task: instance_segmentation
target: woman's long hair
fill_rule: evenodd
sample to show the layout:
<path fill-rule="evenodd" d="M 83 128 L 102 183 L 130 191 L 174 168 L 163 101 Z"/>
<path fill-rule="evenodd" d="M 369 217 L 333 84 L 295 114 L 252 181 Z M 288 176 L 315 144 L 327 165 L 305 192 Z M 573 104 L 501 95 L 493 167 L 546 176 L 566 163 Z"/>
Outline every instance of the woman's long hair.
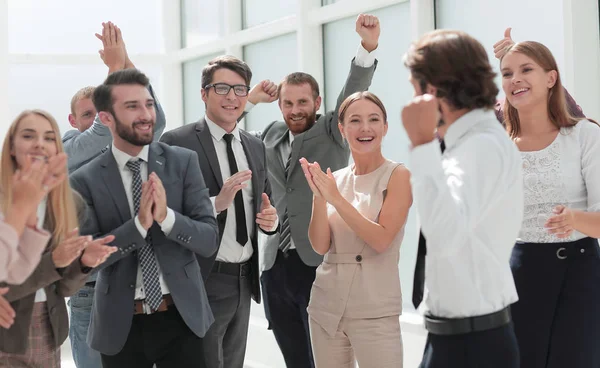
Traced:
<path fill-rule="evenodd" d="M 568 109 L 564 89 L 562 85 L 557 63 L 550 50 L 541 43 L 532 41 L 526 41 L 515 44 L 508 49 L 505 56 L 511 53 L 520 53 L 534 60 L 544 71 L 548 72 L 554 70 L 557 74 L 556 82 L 549 90 L 548 94 L 547 109 L 550 120 L 555 127 L 559 128 L 575 126 L 579 120 L 571 115 Z M 517 109 L 510 104 L 507 97 L 504 104 L 504 118 L 507 129 L 511 138 L 515 138 L 519 136 L 521 132 L 521 128 L 520 121 Z"/>
<path fill-rule="evenodd" d="M 12 203 L 12 196 L 13 176 L 18 167 L 15 157 L 11 153 L 20 122 L 25 118 L 32 115 L 37 115 L 47 120 L 51 125 L 56 137 L 57 154 L 64 151 L 58 125 L 55 119 L 46 111 L 36 109 L 34 110 L 25 110 L 13 121 L 5 137 L 2 149 L 0 165 L 0 188 L 2 195 L 0 196 L 2 212 L 6 215 L 10 214 L 10 210 Z M 52 249 L 58 244 L 65 239 L 68 233 L 78 226 L 77 212 L 72 191 L 68 179 L 61 183 L 49 192 L 46 213 L 46 222 L 48 225 L 48 229 L 52 234 Z"/>

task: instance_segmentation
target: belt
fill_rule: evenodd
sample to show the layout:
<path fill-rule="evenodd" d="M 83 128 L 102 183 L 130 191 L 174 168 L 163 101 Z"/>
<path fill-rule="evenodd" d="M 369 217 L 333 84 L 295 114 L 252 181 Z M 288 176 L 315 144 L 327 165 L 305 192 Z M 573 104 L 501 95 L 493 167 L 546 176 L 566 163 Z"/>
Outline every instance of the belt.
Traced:
<path fill-rule="evenodd" d="M 242 263 L 229 263 L 225 262 L 215 261 L 212 268 L 211 272 L 225 274 L 234 276 L 243 277 L 250 275 L 252 272 L 251 262 L 249 261 Z"/>
<path fill-rule="evenodd" d="M 134 315 L 143 314 L 152 314 L 148 312 L 152 309 L 146 305 L 145 300 L 134 300 Z M 163 312 L 168 310 L 168 307 L 174 305 L 174 302 L 170 294 L 164 295 L 160 304 L 157 310 L 152 312 Z"/>
<path fill-rule="evenodd" d="M 510 310 L 508 306 L 500 311 L 485 315 L 480 316 L 455 319 L 438 318 L 433 316 L 425 316 L 425 328 L 431 333 L 437 335 L 456 335 L 484 331 L 500 327 L 510 323 L 511 319 Z"/>
<path fill-rule="evenodd" d="M 324 257 L 323 262 L 331 264 L 357 264 L 363 262 L 363 256 L 359 254 L 345 253 L 327 253 Z"/>

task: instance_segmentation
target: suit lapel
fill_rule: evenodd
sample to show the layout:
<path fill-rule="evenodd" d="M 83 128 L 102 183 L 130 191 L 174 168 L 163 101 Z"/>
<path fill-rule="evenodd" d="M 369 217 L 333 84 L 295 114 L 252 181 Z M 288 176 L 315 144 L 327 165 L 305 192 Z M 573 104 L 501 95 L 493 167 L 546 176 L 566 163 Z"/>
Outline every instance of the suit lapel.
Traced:
<path fill-rule="evenodd" d="M 255 170 L 256 166 L 256 162 L 254 156 L 252 154 L 249 139 L 245 136 L 244 132 L 240 130 L 240 137 L 243 149 L 247 159 L 249 167 L 252 173 L 251 181 L 253 186 L 254 202 L 255 212 L 259 212 L 262 199 L 262 191 L 260 190 L 261 186 L 259 186 L 258 178 L 258 174 Z"/>
<path fill-rule="evenodd" d="M 204 153 L 208 160 L 212 171 L 216 179 L 219 189 L 223 187 L 223 180 L 219 163 L 217 155 L 212 138 L 212 137 L 204 119 L 201 119 L 196 125 L 197 136 L 200 141 L 202 149 L 204 150 Z"/>
<path fill-rule="evenodd" d="M 153 172 L 157 173 L 156 174 L 161 180 L 164 184 L 166 178 L 164 173 L 165 169 L 165 159 L 163 155 L 162 156 L 163 150 L 158 144 L 152 144 L 149 146 L 148 165 L 148 176 Z"/>
<path fill-rule="evenodd" d="M 118 210 L 120 216 L 123 223 L 131 219 L 131 215 L 127 197 L 126 194 L 120 172 L 111 149 L 102 157 L 102 170 L 101 175 L 113 201 Z"/>

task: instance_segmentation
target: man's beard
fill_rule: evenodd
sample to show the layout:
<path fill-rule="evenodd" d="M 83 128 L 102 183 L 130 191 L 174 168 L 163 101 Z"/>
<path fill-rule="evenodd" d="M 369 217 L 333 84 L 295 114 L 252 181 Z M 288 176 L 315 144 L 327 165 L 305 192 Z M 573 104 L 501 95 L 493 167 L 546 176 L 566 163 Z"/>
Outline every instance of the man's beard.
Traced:
<path fill-rule="evenodd" d="M 316 110 L 311 113 L 311 114 L 306 116 L 305 119 L 305 123 L 303 127 L 301 128 L 297 127 L 291 119 L 285 119 L 288 127 L 293 134 L 299 134 L 304 132 L 310 129 L 316 122 Z"/>
<path fill-rule="evenodd" d="M 153 136 L 152 134 L 147 137 L 140 136 L 136 133 L 134 129 L 136 125 L 148 123 L 149 122 L 133 122 L 131 128 L 124 124 L 113 114 L 115 120 L 116 126 L 116 131 L 118 136 L 125 141 L 135 146 L 144 146 L 149 144 L 152 142 Z M 154 126 L 154 121 L 149 121 L 152 125 L 151 132 L 153 132 Z"/>

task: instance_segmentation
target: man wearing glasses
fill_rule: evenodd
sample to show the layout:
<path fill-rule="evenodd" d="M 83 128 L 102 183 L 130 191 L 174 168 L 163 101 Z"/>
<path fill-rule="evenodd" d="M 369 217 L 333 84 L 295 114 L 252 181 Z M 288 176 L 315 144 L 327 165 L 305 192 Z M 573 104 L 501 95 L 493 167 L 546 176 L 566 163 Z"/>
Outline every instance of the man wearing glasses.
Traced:
<path fill-rule="evenodd" d="M 260 303 L 257 235 L 259 230 L 268 235 L 276 234 L 279 222 L 276 211 L 270 202 L 271 191 L 267 175 L 264 145 L 261 140 L 238 128 L 237 123 L 247 102 L 252 72 L 246 63 L 232 56 L 220 56 L 207 63 L 202 72 L 202 98 L 206 106 L 206 116 L 199 121 L 165 133 L 161 138 L 162 142 L 187 148 L 197 152 L 202 173 L 209 191 L 221 238 L 218 252 L 210 258 L 198 257 L 206 290 L 215 321 L 202 341 L 207 368 L 243 368 L 249 322 L 251 298 Z"/>

